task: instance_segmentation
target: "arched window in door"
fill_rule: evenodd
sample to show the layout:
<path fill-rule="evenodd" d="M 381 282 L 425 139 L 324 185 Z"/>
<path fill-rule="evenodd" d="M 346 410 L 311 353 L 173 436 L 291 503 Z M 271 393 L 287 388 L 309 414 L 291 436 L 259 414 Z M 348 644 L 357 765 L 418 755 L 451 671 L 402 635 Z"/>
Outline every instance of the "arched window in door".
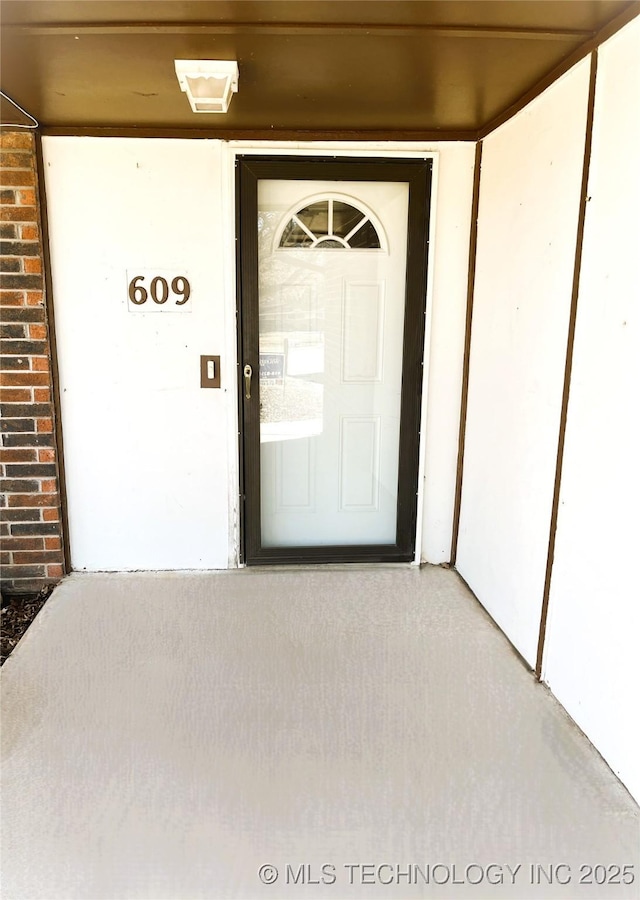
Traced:
<path fill-rule="evenodd" d="M 340 249 L 381 249 L 381 241 L 377 229 L 370 216 L 366 211 L 343 200 L 332 197 L 325 197 L 307 204 L 289 217 L 281 235 L 279 248 Z"/>

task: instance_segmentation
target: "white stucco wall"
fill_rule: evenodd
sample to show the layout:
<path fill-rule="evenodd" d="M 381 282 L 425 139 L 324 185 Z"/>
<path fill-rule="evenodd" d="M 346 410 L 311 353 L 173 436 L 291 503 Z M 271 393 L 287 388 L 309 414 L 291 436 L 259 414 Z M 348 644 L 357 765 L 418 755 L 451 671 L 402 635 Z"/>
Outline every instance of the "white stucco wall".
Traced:
<path fill-rule="evenodd" d="M 434 155 L 436 186 L 425 360 L 425 394 L 421 472 L 419 550 L 424 558 L 436 563 L 448 559 L 453 507 L 474 145 L 455 144 L 417 145 L 224 144 L 218 141 L 47 137 L 44 146 L 72 560 L 73 568 L 93 570 L 223 568 L 237 563 L 238 484 L 235 344 L 234 153 L 244 152 L 336 153 L 354 155 Z M 127 299 L 128 279 L 138 270 L 189 276 L 192 297 L 181 313 L 130 311 Z M 222 390 L 200 389 L 199 355 L 222 356 Z"/>
<path fill-rule="evenodd" d="M 640 429 L 638 425 L 640 379 L 640 33 L 638 18 L 599 50 L 593 138 L 575 340 L 554 565 L 552 575 L 543 675 L 549 686 L 635 796 L 640 800 L 640 733 L 638 657 L 640 645 L 640 594 L 637 581 L 640 493 Z"/>
<path fill-rule="evenodd" d="M 228 478 L 232 468 L 227 439 L 234 402 L 234 361 L 225 351 L 229 309 L 224 297 L 224 262 L 221 208 L 220 148 L 217 142 L 75 138 L 44 139 L 46 182 L 49 215 L 72 561 L 74 569 L 154 569 L 227 567 L 229 558 Z M 186 312 L 130 312 L 126 288 L 132 271 L 164 270 L 188 276 L 193 290 Z M 222 390 L 200 390 L 199 354 L 222 355 Z"/>
<path fill-rule="evenodd" d="M 585 60 L 484 141 L 481 171 L 477 253 L 462 499 L 457 568 L 488 611 L 529 663 L 535 663 L 548 543 L 562 393 L 584 147 L 589 74 L 589 61 Z"/>
<path fill-rule="evenodd" d="M 466 313 L 469 245 L 474 169 L 475 146 L 471 144 L 448 145 L 439 155 L 437 192 L 434 200 L 435 229 L 431 273 L 433 287 L 427 336 L 428 364 L 424 411 L 425 426 L 422 537 L 422 561 L 436 564 L 448 562 L 450 557 L 457 464 L 457 456 Z"/>

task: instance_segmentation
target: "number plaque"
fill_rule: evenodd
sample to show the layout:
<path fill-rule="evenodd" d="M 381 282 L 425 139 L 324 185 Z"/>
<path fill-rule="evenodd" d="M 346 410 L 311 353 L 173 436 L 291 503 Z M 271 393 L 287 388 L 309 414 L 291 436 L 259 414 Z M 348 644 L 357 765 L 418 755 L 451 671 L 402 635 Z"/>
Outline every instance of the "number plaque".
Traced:
<path fill-rule="evenodd" d="M 149 270 L 145 269 L 129 269 L 127 273 L 127 304 L 129 312 L 191 312 L 191 286 L 190 281 L 186 274 L 174 271 L 158 269 Z"/>

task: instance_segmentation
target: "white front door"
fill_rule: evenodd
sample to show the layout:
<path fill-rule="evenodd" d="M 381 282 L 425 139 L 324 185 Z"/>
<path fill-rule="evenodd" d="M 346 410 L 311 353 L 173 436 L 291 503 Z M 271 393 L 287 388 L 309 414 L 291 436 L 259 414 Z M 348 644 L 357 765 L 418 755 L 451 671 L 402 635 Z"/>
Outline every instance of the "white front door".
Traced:
<path fill-rule="evenodd" d="M 414 549 L 426 274 L 430 162 L 246 157 L 239 165 L 239 307 L 242 334 L 240 367 L 243 398 L 243 450 L 245 559 L 250 562 L 412 559 Z"/>
<path fill-rule="evenodd" d="M 378 183 L 264 180 L 258 185 L 261 518 L 262 542 L 264 547 L 372 544 L 394 544 L 396 533 L 400 415 L 407 236 L 408 184 Z"/>

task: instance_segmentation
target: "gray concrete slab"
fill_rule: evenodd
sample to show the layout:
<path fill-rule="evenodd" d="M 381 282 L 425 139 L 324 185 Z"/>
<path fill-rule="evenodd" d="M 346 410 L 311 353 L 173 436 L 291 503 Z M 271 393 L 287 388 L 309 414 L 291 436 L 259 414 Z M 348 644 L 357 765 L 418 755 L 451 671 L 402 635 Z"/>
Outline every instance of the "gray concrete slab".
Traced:
<path fill-rule="evenodd" d="M 349 567 L 207 573 L 72 575 L 59 586 L 3 670 L 3 896 L 8 900 L 92 898 L 363 898 L 627 898 L 640 896 L 639 810 L 636 804 L 548 691 L 535 680 L 453 571 L 396 567 Z"/>

